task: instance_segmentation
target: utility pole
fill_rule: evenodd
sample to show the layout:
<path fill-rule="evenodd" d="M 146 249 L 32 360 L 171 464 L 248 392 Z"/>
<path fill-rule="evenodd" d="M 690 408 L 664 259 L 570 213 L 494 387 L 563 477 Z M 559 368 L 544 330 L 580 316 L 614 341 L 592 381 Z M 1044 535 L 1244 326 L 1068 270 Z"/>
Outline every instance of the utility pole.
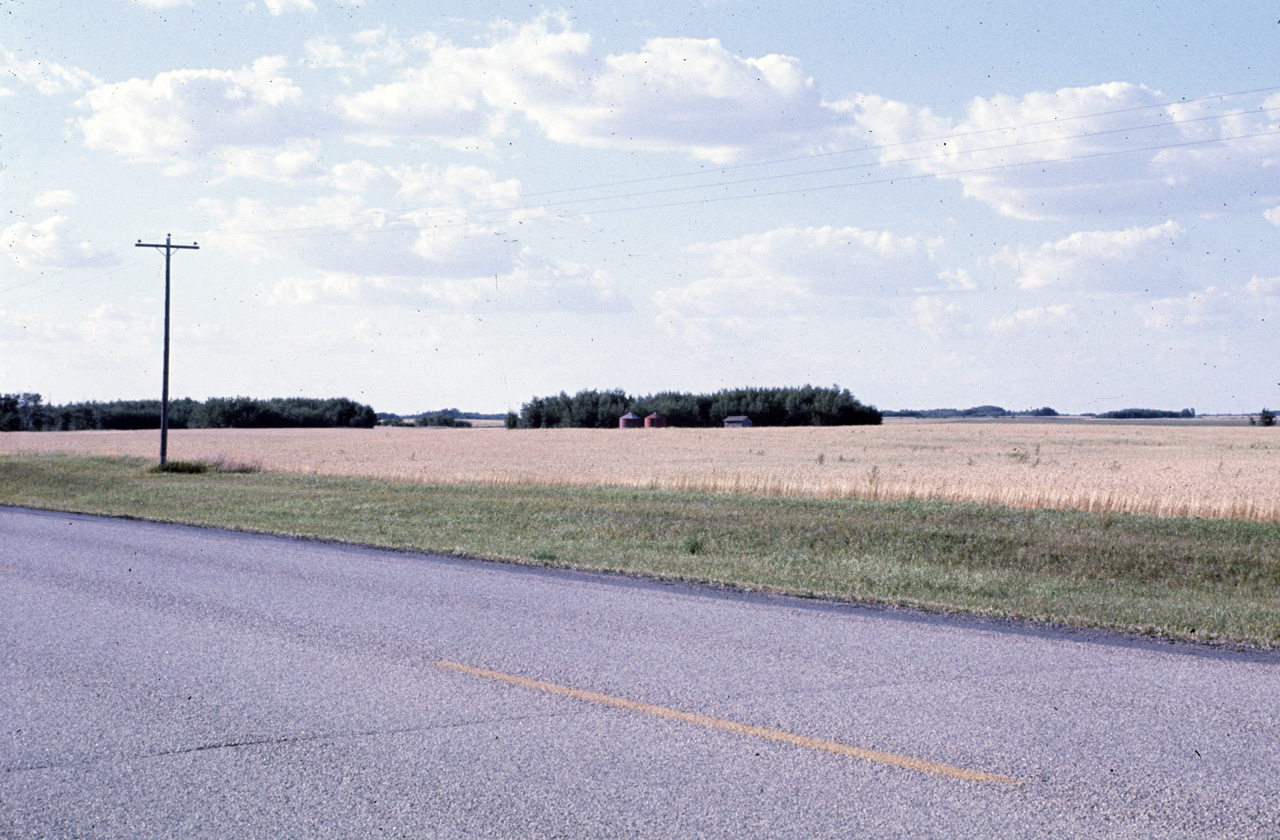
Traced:
<path fill-rule="evenodd" d="M 167 234 L 165 244 L 143 243 L 139 238 L 135 247 L 150 247 L 164 250 L 165 258 L 164 336 L 163 345 L 161 420 L 161 431 L 159 464 L 162 469 L 167 461 L 168 401 L 170 325 L 170 263 L 172 251 L 183 249 L 198 249 L 198 242 L 191 245 L 171 245 L 171 234 Z"/>

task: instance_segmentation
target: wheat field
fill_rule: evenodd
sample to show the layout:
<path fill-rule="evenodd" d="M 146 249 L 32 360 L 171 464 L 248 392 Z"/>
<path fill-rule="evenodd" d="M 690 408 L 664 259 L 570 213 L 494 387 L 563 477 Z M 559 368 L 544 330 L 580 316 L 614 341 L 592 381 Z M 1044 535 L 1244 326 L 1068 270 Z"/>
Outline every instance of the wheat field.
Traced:
<path fill-rule="evenodd" d="M 564 486 L 611 486 L 824 497 L 925 498 L 1029 508 L 1064 508 L 1159 515 L 1280 521 L 1280 431 L 1237 425 L 1034 422 L 951 423 L 907 420 L 874 427 L 618 430 L 555 429 L 549 430 L 377 428 L 370 430 L 172 430 L 169 439 L 170 460 L 204 460 L 290 473 L 357 476 L 405 482 Z M 156 458 L 158 432 L 9 433 L 0 436 L 0 455 L 83 454 Z"/>

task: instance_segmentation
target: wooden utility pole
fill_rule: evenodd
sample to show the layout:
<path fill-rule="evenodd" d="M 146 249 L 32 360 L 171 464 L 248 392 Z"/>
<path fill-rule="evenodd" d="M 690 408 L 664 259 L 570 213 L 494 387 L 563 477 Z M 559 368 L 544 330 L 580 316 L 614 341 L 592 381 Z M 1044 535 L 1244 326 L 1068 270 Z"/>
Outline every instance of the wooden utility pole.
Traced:
<path fill-rule="evenodd" d="M 164 250 L 165 258 L 164 336 L 163 343 L 161 422 L 161 431 L 159 464 L 162 469 L 167 461 L 168 401 L 170 325 L 170 263 L 172 251 L 183 249 L 198 249 L 198 242 L 191 245 L 171 245 L 171 234 L 167 234 L 165 244 L 143 243 L 139 238 L 135 247 L 150 247 Z"/>

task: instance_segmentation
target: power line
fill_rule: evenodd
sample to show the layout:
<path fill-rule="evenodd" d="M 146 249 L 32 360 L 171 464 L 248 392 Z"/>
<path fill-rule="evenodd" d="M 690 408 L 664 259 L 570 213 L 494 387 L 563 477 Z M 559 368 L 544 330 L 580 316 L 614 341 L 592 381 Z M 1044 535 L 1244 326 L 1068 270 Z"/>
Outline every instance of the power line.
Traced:
<path fill-rule="evenodd" d="M 1045 125 L 1059 125 L 1118 114 L 1155 110 L 1280 90 L 1280 85 L 1264 88 L 1102 111 L 938 136 L 863 146 L 856 149 L 839 150 L 714 168 L 529 193 L 520 197 L 520 203 L 507 207 L 493 208 L 493 212 L 536 208 L 573 202 L 536 203 L 529 200 L 537 197 L 598 189 L 607 189 L 657 181 L 706 176 L 746 169 L 867 152 L 877 152 L 898 147 L 931 143 L 946 143 L 970 137 L 999 132 L 1009 133 Z M 970 150 L 968 154 L 1041 143 L 1048 143 L 1212 120 L 1221 120 L 1237 115 L 1233 114 L 1214 115 L 1096 131 Z M 506 199 L 492 198 L 428 207 L 403 208 L 399 211 L 371 210 L 370 213 L 445 213 L 481 205 L 492 205 Z M 263 230 L 304 231 L 325 226 L 321 224 L 303 224 L 296 226 L 245 226 L 221 229 L 222 235 L 233 235 L 239 230 L 254 232 Z M 848 166 L 760 177 L 767 179 L 794 177 L 846 170 Z M 675 188 L 669 190 L 696 189 L 751 182 L 754 178 Z M 576 201 L 600 201 L 618 197 L 635 197 L 636 193 L 623 196 L 600 196 L 583 198 Z M 319 219 L 354 220 L 359 216 L 330 216 Z M 908 160 L 925 160 L 946 155 L 917 156 Z M 1263 113 L 1280 110 L 1274 107 L 1257 109 Z M 861 164 L 874 169 L 881 163 Z M 367 227 L 375 222 L 361 222 Z"/>
<path fill-rule="evenodd" d="M 779 196 L 900 182 L 944 177 L 935 173 L 924 173 L 915 175 L 888 177 L 855 183 L 845 183 L 814 186 L 768 192 L 627 207 L 614 208 L 592 211 L 593 215 L 639 210 L 660 209 L 728 201 Z M 1280 136 L 1280 130 L 1250 134 L 1227 138 L 1217 138 L 1171 144 L 1164 144 L 1132 149 L 1113 150 L 1045 160 L 1026 161 L 966 169 L 946 173 L 946 177 L 953 177 L 1032 166 L 1046 166 L 1083 160 L 1174 148 L 1197 146 L 1267 136 Z M 555 218 L 569 218 L 567 214 Z"/>
<path fill-rule="evenodd" d="M 531 198 L 592 189 L 616 187 L 721 172 L 727 172 L 871 151 L 876 151 L 909 145 L 944 142 L 992 133 L 1013 131 L 1047 125 L 1057 125 L 1088 119 L 1142 111 L 1155 110 L 1202 102 L 1277 91 L 1280 85 L 1238 92 L 1212 95 L 1173 102 L 1158 103 L 1037 121 L 1033 122 L 955 133 L 943 136 L 868 145 L 853 149 L 835 150 L 747 163 L 716 167 L 708 170 L 690 170 L 685 172 L 603 183 L 595 185 L 572 187 L 528 193 L 523 198 Z M 1209 116 L 1165 123 L 1171 125 L 1208 119 L 1220 119 L 1231 115 Z"/>
<path fill-rule="evenodd" d="M 1230 142 L 1259 137 L 1280 135 L 1280 129 L 1247 134 L 1149 145 L 939 172 L 886 177 L 872 180 L 813 185 L 791 189 L 763 191 L 740 195 L 704 197 L 683 201 L 635 205 L 579 211 L 593 214 L 614 213 L 712 203 L 749 198 L 758 198 L 942 177 L 950 178 L 1029 166 L 1061 164 L 1096 158 Z M 902 165 L 959 156 L 969 156 L 1161 127 L 1223 117 L 1208 117 L 1191 120 L 1129 127 L 1032 140 L 953 152 L 949 151 L 891 161 L 887 163 L 875 162 L 696 185 L 666 188 L 625 194 L 605 195 L 503 208 L 503 212 L 560 207 L 717 188 L 728 188 L 749 184 L 859 170 L 875 171 L 889 165 Z M 222 229 L 218 235 L 268 235 L 274 239 L 301 238 L 404 232 L 427 229 L 413 220 L 397 219 L 388 223 L 359 221 L 359 217 L 349 215 L 350 224 L 340 227 L 333 222 L 341 217 L 327 217 L 312 224 L 289 227 L 265 226 Z M 479 210 L 480 215 L 458 221 L 443 221 L 430 226 L 436 229 L 495 222 L 482 215 L 496 210 Z M 429 214 L 432 208 L 420 208 L 406 213 Z M 575 214 L 563 213 L 545 218 L 566 219 Z M 459 205 L 438 208 L 439 216 Z M 1267 112 L 1280 111 L 1280 107 L 1261 109 Z M 373 211 L 385 216 L 386 210 Z"/>
<path fill-rule="evenodd" d="M 14 305 L 25 303 L 40 299 L 54 292 L 64 291 L 98 281 L 139 265 L 143 260 L 137 260 L 113 268 L 109 270 L 83 279 L 76 282 L 64 284 L 54 289 L 46 289 L 30 297 L 5 302 Z M 10 291 L 30 286 L 43 281 L 58 277 L 73 269 L 69 266 L 54 270 L 41 277 L 0 290 L 0 294 L 4 294 Z M 107 255 L 115 255 L 120 252 L 111 252 Z"/>

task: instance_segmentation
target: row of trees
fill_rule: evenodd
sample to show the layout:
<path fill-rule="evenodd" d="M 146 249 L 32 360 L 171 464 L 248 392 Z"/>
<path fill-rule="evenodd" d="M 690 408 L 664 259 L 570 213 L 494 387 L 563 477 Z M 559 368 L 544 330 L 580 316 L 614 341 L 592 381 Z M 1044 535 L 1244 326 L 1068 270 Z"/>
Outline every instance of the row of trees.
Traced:
<path fill-rule="evenodd" d="M 543 428 L 566 427 L 599 428 L 617 427 L 620 417 L 629 411 L 644 416 L 655 412 L 664 416 L 671 426 L 698 427 L 720 426 L 727 416 L 748 415 L 756 426 L 837 425 L 871 425 L 882 423 L 881 411 L 857 401 L 848 390 L 837 387 L 823 388 L 806 385 L 801 388 L 761 388 L 729 389 L 710 394 L 666 392 L 640 397 L 631 396 L 620 390 L 606 391 L 584 390 L 571 397 L 563 392 L 556 396 L 535 398 L 523 405 L 519 414 L 513 413 L 506 418 L 508 428 Z"/>
<path fill-rule="evenodd" d="M 1096 416 L 1107 419 L 1175 419 L 1179 418 L 1186 419 L 1194 418 L 1196 414 L 1194 408 L 1187 408 L 1177 411 L 1140 408 L 1128 408 L 1100 413 Z"/>
<path fill-rule="evenodd" d="M 1030 416 L 1057 416 L 1058 412 L 1049 407 L 1029 410 L 1025 412 L 1013 412 L 999 406 L 991 405 L 983 405 L 964 409 L 946 408 L 919 410 L 910 409 L 884 412 L 885 416 L 936 419 L 965 418 L 991 418 L 1023 415 Z"/>
<path fill-rule="evenodd" d="M 214 398 L 201 402 L 190 399 L 171 400 L 169 404 L 169 428 L 300 428 L 341 427 L 372 428 L 379 420 L 371 407 L 346 399 L 279 398 L 262 400 L 236 396 L 232 398 Z M 54 431 L 160 429 L 160 400 L 132 400 L 72 403 L 60 406 L 44 404 L 39 394 L 0 394 L 0 431 Z"/>

